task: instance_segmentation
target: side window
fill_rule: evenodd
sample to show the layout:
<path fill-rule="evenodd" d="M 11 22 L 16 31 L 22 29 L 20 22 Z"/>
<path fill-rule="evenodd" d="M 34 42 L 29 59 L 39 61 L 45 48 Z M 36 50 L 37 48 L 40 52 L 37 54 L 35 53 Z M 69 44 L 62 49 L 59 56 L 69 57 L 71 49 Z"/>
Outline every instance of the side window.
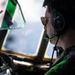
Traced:
<path fill-rule="evenodd" d="M 40 42 L 43 32 L 43 26 L 40 20 L 41 15 L 44 15 L 44 10 L 46 9 L 42 9 L 42 5 L 43 1 L 31 0 L 25 0 L 21 1 L 23 0 L 18 0 L 19 3 L 23 12 L 24 18 L 25 16 L 26 23 L 24 27 L 22 28 L 9 30 L 8 34 L 6 38 L 6 40 L 3 45 L 6 50 L 11 50 L 17 52 L 24 53 L 32 55 L 35 55 L 37 51 L 38 45 Z M 18 18 L 17 20 L 18 22 L 20 18 Z M 20 24 L 21 26 L 21 23 Z"/>

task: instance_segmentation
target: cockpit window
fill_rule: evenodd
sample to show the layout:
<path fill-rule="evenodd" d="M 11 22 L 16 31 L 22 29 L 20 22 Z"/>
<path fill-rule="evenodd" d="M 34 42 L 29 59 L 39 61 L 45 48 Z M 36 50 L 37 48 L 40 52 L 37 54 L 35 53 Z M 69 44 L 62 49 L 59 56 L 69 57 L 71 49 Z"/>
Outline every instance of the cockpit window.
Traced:
<path fill-rule="evenodd" d="M 2 49 L 5 50 L 16 52 L 30 55 L 37 55 L 37 54 L 39 50 L 39 48 L 41 44 L 44 32 L 44 28 L 40 20 L 40 17 L 44 15 L 45 8 L 42 9 L 42 5 L 43 1 L 39 0 L 40 1 L 36 0 L 16 0 L 18 1 L 20 5 L 22 10 L 22 14 L 20 8 L 20 7 L 16 6 L 17 8 L 16 12 L 17 11 L 19 11 L 15 13 L 15 17 L 14 15 L 12 21 L 14 20 L 16 23 L 14 24 L 18 23 L 20 25 L 18 26 L 23 26 L 22 28 L 12 29 L 8 30 L 8 32 L 6 36 L 3 44 Z M 47 46 L 46 50 L 47 49 L 45 56 L 46 54 L 46 57 L 51 57 L 51 54 L 53 49 L 53 45 L 51 45 L 50 42 Z M 24 25 L 24 21 L 23 17 L 24 17 L 26 22 Z M 3 0 L 1 1 L 5 1 L 7 0 Z M 8 0 L 10 1 L 12 0 Z"/>

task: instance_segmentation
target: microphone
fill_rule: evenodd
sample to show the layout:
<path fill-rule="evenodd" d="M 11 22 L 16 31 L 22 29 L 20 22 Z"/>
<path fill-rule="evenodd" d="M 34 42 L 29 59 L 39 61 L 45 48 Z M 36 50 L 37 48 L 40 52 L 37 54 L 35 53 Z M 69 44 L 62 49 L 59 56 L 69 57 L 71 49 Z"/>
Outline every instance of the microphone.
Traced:
<path fill-rule="evenodd" d="M 48 42 L 49 38 L 50 40 L 56 36 L 57 36 L 57 33 L 54 33 L 53 35 L 49 37 L 46 33 L 45 38 Z"/>

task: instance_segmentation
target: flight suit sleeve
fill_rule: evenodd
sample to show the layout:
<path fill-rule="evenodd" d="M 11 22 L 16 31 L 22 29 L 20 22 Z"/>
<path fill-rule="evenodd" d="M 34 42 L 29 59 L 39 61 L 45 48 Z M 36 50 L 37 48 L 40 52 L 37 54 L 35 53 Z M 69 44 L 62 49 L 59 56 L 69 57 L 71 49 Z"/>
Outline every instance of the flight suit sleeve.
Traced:
<path fill-rule="evenodd" d="M 67 71 L 69 67 L 69 60 L 64 60 L 54 66 L 48 71 L 43 75 L 66 75 L 67 73 Z"/>

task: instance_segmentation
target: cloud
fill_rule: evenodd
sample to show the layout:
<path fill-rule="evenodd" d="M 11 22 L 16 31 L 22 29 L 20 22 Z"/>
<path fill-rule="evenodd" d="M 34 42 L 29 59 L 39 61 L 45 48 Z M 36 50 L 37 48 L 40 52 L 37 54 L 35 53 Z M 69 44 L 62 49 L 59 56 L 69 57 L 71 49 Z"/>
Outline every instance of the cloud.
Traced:
<path fill-rule="evenodd" d="M 24 1 L 20 0 L 19 1 L 19 2 L 23 11 L 23 13 L 25 17 L 27 22 L 31 21 L 31 22 L 35 21 L 33 22 L 38 22 L 40 19 L 40 14 L 42 6 L 41 2 L 39 2 L 41 1 L 37 2 L 34 0 L 22 0 Z"/>

